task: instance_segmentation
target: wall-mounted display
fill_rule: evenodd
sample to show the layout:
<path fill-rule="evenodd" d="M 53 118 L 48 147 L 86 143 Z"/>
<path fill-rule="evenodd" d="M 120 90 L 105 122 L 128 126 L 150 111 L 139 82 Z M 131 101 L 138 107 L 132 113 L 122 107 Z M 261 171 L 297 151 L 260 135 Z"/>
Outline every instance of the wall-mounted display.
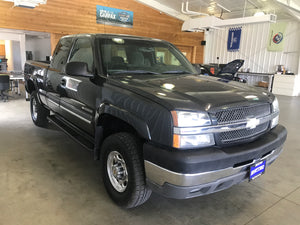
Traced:
<path fill-rule="evenodd" d="M 97 23 L 102 24 L 117 26 L 132 28 L 133 26 L 133 13 L 134 12 L 125 10 L 114 8 L 103 6 L 97 5 L 96 8 L 97 15 L 96 17 Z"/>
<path fill-rule="evenodd" d="M 241 30 L 243 29 L 240 27 L 236 27 L 238 28 L 230 28 L 228 34 L 227 50 L 230 51 L 238 51 L 240 46 Z"/>
<path fill-rule="evenodd" d="M 283 51 L 284 46 L 285 32 L 287 24 L 284 22 L 279 22 L 281 23 L 277 23 L 271 24 L 270 29 L 268 42 L 268 46 L 267 47 L 268 51 Z"/>

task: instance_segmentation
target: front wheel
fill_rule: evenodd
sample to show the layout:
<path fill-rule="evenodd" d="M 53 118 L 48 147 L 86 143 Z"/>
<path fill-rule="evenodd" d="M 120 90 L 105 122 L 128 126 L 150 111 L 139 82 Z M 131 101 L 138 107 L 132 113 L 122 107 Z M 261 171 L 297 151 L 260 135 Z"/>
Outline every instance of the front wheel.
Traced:
<path fill-rule="evenodd" d="M 48 115 L 49 117 L 50 111 L 42 106 L 39 101 L 35 92 L 33 92 L 30 97 L 30 111 L 32 120 L 36 126 L 44 127 L 47 126 L 48 122 L 47 117 Z"/>
<path fill-rule="evenodd" d="M 142 204 L 147 201 L 151 194 L 151 190 L 147 188 L 145 180 L 145 175 L 141 151 L 138 139 L 130 133 L 118 133 L 112 135 L 105 139 L 101 151 L 102 173 L 104 185 L 109 195 L 114 202 L 120 206 L 127 208 L 132 208 Z"/>

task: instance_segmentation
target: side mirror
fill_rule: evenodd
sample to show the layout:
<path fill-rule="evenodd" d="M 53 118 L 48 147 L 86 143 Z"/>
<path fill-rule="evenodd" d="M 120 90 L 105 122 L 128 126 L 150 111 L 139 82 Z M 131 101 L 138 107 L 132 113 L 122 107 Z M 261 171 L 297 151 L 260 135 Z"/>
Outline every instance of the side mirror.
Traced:
<path fill-rule="evenodd" d="M 93 75 L 92 74 L 88 72 L 88 67 L 87 63 L 83 62 L 70 62 L 66 64 L 66 74 L 74 76 L 80 76 L 89 77 L 93 77 Z"/>

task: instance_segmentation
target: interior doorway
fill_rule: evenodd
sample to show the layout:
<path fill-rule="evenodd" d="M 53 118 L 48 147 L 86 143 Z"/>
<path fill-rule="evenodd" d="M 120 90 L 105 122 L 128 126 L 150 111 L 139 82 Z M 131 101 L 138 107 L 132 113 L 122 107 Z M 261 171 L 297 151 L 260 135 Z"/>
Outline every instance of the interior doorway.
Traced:
<path fill-rule="evenodd" d="M 0 50 L 1 72 L 22 72 L 24 68 L 25 61 L 29 59 L 40 61 L 46 61 L 51 54 L 51 47 L 50 34 L 43 32 L 37 32 L 21 30 L 5 29 L 0 29 Z"/>

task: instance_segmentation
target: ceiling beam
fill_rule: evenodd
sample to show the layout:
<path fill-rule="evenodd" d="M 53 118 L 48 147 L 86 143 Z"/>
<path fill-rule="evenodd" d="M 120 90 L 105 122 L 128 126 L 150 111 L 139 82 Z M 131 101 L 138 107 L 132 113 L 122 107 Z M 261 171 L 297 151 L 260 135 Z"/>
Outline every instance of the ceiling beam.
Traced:
<path fill-rule="evenodd" d="M 184 21 L 188 19 L 190 19 L 190 17 L 179 12 L 178 11 L 171 8 L 167 6 L 162 4 L 157 0 L 134 0 L 148 6 L 166 14 L 167 14 L 180 20 Z"/>
<path fill-rule="evenodd" d="M 276 0 L 276 2 L 282 6 L 283 6 L 283 7 L 290 15 L 299 20 L 300 20 L 300 6 L 294 3 L 293 0 L 284 1 L 284 2 L 281 0 Z"/>
<path fill-rule="evenodd" d="M 292 2 L 294 1 L 289 1 L 286 3 L 281 0 L 276 0 L 277 2 L 278 3 L 283 6 L 287 8 L 296 12 L 300 13 L 300 6 L 299 6 L 294 3 Z"/>
<path fill-rule="evenodd" d="M 255 23 L 272 22 L 272 23 L 276 22 L 277 17 L 275 16 L 277 15 L 270 14 L 269 15 L 259 16 L 242 17 L 242 18 L 227 19 L 223 20 L 218 18 L 214 16 L 198 18 L 188 20 L 183 23 L 182 27 L 182 31 L 195 31 L 208 29 L 212 28 L 214 29 L 227 26 L 234 26 Z"/>

